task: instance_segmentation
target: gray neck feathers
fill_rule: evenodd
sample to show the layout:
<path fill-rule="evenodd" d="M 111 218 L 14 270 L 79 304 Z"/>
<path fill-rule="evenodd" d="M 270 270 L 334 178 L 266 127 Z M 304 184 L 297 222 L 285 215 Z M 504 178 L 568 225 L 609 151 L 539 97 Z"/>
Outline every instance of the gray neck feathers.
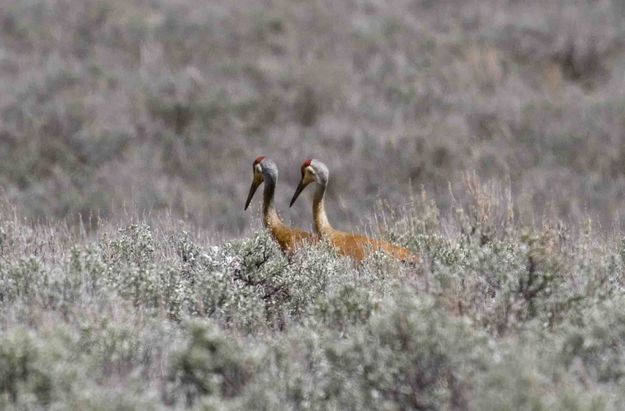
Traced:
<path fill-rule="evenodd" d="M 265 222 L 268 226 L 272 220 L 278 216 L 274 205 L 274 199 L 275 189 L 278 178 L 278 170 L 276 165 L 273 161 L 265 159 L 262 164 L 262 169 L 264 182 L 263 205 L 263 213 L 265 217 Z"/>
<path fill-rule="evenodd" d="M 325 210 L 324 199 L 327 186 L 329 179 L 329 170 L 325 165 L 317 160 L 313 160 L 313 164 L 317 178 L 317 185 L 313 199 L 313 214 L 315 222 L 315 227 L 318 233 L 322 233 L 327 230 L 332 228 L 330 224 Z"/>

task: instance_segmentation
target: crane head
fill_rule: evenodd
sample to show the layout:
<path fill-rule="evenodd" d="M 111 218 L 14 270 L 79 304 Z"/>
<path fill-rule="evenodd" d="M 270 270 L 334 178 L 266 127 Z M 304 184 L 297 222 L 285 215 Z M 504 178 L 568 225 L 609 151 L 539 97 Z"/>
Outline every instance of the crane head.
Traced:
<path fill-rule="evenodd" d="M 292 206 L 300 194 L 304 189 L 308 185 L 313 182 L 319 182 L 317 179 L 317 173 L 315 167 L 316 160 L 309 159 L 309 160 L 304 161 L 301 167 L 301 173 L 302 177 L 292 198 L 290 203 L 290 207 Z"/>
<path fill-rule="evenodd" d="M 259 156 L 254 160 L 253 167 L 253 179 L 246 202 L 243 210 L 247 210 L 252 199 L 257 189 L 264 181 L 262 164 L 265 159 L 265 156 Z"/>

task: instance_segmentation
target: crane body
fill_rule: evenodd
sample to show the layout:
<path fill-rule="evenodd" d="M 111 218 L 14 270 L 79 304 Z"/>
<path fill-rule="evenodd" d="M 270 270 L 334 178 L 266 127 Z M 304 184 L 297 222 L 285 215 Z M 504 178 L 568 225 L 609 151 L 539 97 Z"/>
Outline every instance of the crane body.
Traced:
<path fill-rule="evenodd" d="M 415 264 L 421 261 L 419 257 L 406 248 L 395 245 L 388 242 L 374 239 L 363 235 L 336 230 L 330 223 L 325 210 L 325 194 L 329 178 L 329 171 L 326 165 L 318 160 L 306 160 L 301 167 L 302 178 L 291 201 L 291 207 L 305 187 L 314 182 L 316 186 L 313 199 L 313 212 L 314 224 L 316 232 L 341 254 L 349 257 L 359 263 L 376 251 L 382 251 L 402 261 Z"/>

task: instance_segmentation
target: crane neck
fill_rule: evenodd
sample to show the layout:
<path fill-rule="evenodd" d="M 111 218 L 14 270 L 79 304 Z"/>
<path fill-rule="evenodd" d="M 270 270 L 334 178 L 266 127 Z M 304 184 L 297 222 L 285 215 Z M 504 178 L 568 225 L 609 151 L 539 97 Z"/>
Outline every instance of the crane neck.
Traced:
<path fill-rule="evenodd" d="M 276 184 L 276 180 L 271 176 L 265 175 L 264 178 L 263 209 L 263 222 L 265 226 L 270 229 L 282 224 L 282 221 L 281 221 L 274 204 L 274 197 Z"/>
<path fill-rule="evenodd" d="M 324 202 L 326 188 L 326 184 L 317 184 L 317 187 L 314 193 L 313 202 L 313 214 L 315 226 L 315 230 L 322 235 L 326 234 L 332 231 L 333 229 L 329 222 L 325 209 L 325 200 Z"/>

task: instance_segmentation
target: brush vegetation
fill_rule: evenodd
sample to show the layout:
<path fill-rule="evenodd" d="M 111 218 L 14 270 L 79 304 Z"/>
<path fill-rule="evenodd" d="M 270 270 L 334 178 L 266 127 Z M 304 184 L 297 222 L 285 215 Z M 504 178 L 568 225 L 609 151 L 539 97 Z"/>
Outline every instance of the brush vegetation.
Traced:
<path fill-rule="evenodd" d="M 25 224 L 8 205 L 0 215 L 0 409 L 164 409 L 281 409 L 618 410 L 623 403 L 625 390 L 625 240 L 596 234 L 590 221 L 574 229 L 556 221 L 537 228 L 516 225 L 505 201 L 481 186 L 475 202 L 457 206 L 447 217 L 423 194 L 403 216 L 384 228 L 384 236 L 419 251 L 426 261 L 418 267 L 406 266 L 383 254 L 376 254 L 357 267 L 322 243 L 286 258 L 265 231 L 219 245 L 209 245 L 200 231 L 192 234 L 179 221 L 135 221 L 120 227 L 101 221 L 99 232 L 87 235 L 60 225 Z"/>
<path fill-rule="evenodd" d="M 282 184 L 278 185 L 279 207 L 284 209 L 297 181 L 300 162 L 313 156 L 327 163 L 333 174 L 327 201 L 345 227 L 357 225 L 370 213 L 377 196 L 404 205 L 411 186 L 416 193 L 424 186 L 444 210 L 450 207 L 448 183 L 457 193 L 465 189 L 461 176 L 469 169 L 486 178 L 509 178 L 520 217 L 527 221 L 548 211 L 563 219 L 582 219 L 587 209 L 604 226 L 622 222 L 625 178 L 625 142 L 623 138 L 625 102 L 625 7 L 621 0 L 415 0 L 382 1 L 370 0 L 269 0 L 2 0 L 0 28 L 0 183 L 11 200 L 30 216 L 82 217 L 86 224 L 92 212 L 114 220 L 125 207 L 177 214 L 194 223 L 230 235 L 242 235 L 250 221 L 239 209 L 248 191 L 252 159 L 263 154 L 278 160 Z M 294 221 L 311 221 L 308 206 L 285 214 Z"/>
<path fill-rule="evenodd" d="M 303 0 L 3 0 L 0 6 L 0 370 L 0 409 L 94 409 L 98 410 L 223 409 L 620 410 L 625 401 L 625 240 L 620 233 L 625 179 L 625 8 L 619 0 L 397 0 Z M 378 253 L 357 267 L 322 243 L 286 259 L 258 222 L 257 214 L 242 211 L 251 176 L 251 161 L 260 154 L 275 158 L 281 170 L 276 206 L 298 227 L 311 221 L 309 202 L 287 209 L 302 159 L 319 157 L 333 170 L 326 205 L 338 229 L 364 232 L 409 248 L 424 258 L 415 268 Z"/>

